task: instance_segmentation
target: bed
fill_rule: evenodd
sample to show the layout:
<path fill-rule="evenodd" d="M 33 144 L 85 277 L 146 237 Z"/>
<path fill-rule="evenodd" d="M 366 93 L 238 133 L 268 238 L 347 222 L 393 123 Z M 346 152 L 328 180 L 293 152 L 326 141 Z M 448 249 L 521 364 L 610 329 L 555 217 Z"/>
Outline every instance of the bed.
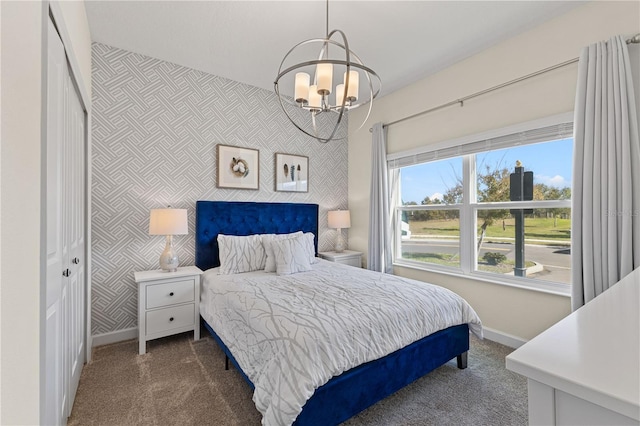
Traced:
<path fill-rule="evenodd" d="M 285 234 L 297 232 L 304 234 L 313 254 L 318 252 L 318 204 L 197 201 L 196 206 L 196 265 L 204 271 L 201 310 L 204 326 L 224 351 L 228 359 L 239 371 L 254 391 L 254 402 L 263 415 L 263 424 L 330 425 L 342 422 L 443 364 L 456 357 L 458 368 L 466 368 L 470 329 L 481 337 L 482 330 L 479 319 L 465 301 L 459 302 L 463 312 L 456 324 L 439 328 L 425 336 L 414 338 L 396 349 L 389 349 L 401 344 L 392 337 L 375 344 L 376 350 L 361 349 L 363 362 L 351 366 L 354 361 L 325 355 L 326 348 L 345 346 L 345 337 L 334 337 L 329 325 L 314 326 L 335 341 L 320 343 L 319 348 L 292 356 L 295 361 L 280 362 L 278 357 L 268 357 L 269 350 L 260 349 L 265 359 L 258 363 L 244 351 L 249 347 L 264 343 L 262 325 L 247 325 L 260 316 L 261 309 L 272 309 L 281 298 L 293 297 L 286 305 L 311 307 L 320 311 L 327 309 L 314 306 L 329 293 L 343 294 L 354 291 L 344 300 L 356 297 L 361 305 L 373 306 L 378 301 L 364 302 L 359 299 L 368 296 L 367 280 L 384 290 L 388 280 L 401 282 L 419 292 L 433 291 L 435 286 L 316 259 L 312 269 L 303 273 L 280 276 L 262 271 L 239 274 L 219 274 L 220 256 L 219 235 L 250 236 L 265 234 Z M 374 332 L 364 327 L 348 331 L 361 340 L 366 340 L 367 333 Z M 337 364 L 335 373 L 315 370 L 317 364 Z M 249 306 L 242 312 L 227 307 L 237 303 Z M 282 321 L 300 323 L 300 318 L 278 318 L 277 328 Z M 375 314 L 386 315 L 386 307 L 376 305 Z M 263 376 L 263 372 L 274 369 L 281 376 Z M 306 381 L 306 376 L 315 382 L 310 393 Z M 264 299 L 254 301 L 250 296 L 259 292 Z M 299 296 L 309 294 L 319 288 L 323 289 L 306 298 Z M 329 275 L 346 279 L 328 281 Z M 284 296 L 275 291 L 289 290 L 296 286 Z M 374 351 L 389 351 L 383 355 L 375 355 Z M 409 331 L 420 327 L 402 327 Z M 285 345 L 291 336 L 284 335 Z M 298 362 L 297 358 L 304 358 L 307 362 Z M 274 327 L 272 321 L 266 327 Z M 330 320 L 335 315 L 327 314 Z"/>

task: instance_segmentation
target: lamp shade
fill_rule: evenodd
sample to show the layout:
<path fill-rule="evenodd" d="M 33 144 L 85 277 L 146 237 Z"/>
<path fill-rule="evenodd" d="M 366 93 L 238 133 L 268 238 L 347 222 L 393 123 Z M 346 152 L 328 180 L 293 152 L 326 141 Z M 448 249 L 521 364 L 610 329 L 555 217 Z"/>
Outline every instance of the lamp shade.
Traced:
<path fill-rule="evenodd" d="M 328 227 L 330 228 L 341 229 L 350 228 L 351 224 L 350 219 L 350 212 L 347 210 L 338 210 L 334 211 L 328 211 Z"/>
<path fill-rule="evenodd" d="M 161 209 L 151 209 L 149 225 L 149 235 L 183 235 L 188 234 L 188 230 L 187 209 L 180 209 L 165 208 Z"/>

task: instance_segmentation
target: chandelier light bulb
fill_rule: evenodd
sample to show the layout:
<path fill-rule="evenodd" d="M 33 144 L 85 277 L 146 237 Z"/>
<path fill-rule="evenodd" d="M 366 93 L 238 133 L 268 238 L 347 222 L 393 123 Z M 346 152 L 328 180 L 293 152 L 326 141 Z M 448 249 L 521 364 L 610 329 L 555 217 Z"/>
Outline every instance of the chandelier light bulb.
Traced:
<path fill-rule="evenodd" d="M 322 106 L 322 95 L 320 95 L 317 85 L 312 85 L 309 87 L 308 94 L 309 94 L 308 105 L 311 110 L 321 110 Z"/>
<path fill-rule="evenodd" d="M 349 73 L 349 77 L 347 99 L 348 102 L 356 102 L 358 98 L 359 84 L 359 73 L 352 69 Z M 344 76 L 345 86 L 347 83 L 347 72 L 345 72 Z"/>
<path fill-rule="evenodd" d="M 316 73 L 317 87 L 318 93 L 323 96 L 327 96 L 331 93 L 333 76 L 333 65 L 329 63 L 321 63 L 317 65 Z"/>
<path fill-rule="evenodd" d="M 301 104 L 307 103 L 309 99 L 309 94 L 310 78 L 309 74 L 302 72 L 295 74 L 295 101 Z"/>
<path fill-rule="evenodd" d="M 341 108 L 342 105 L 344 100 L 344 84 L 340 84 L 336 86 L 335 97 L 336 95 L 336 105 L 335 103 L 336 108 Z"/>

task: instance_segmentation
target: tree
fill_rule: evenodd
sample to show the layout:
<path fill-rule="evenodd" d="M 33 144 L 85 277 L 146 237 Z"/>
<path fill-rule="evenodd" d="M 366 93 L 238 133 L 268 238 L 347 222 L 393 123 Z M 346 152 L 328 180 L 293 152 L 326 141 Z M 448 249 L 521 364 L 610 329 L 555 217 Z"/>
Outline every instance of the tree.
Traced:
<path fill-rule="evenodd" d="M 447 189 L 447 192 L 443 196 L 443 202 L 446 204 L 457 204 L 462 203 L 463 199 L 463 184 L 461 178 L 458 177 L 457 180 L 456 185 L 452 187 Z"/>
<path fill-rule="evenodd" d="M 477 198 L 479 202 L 489 202 L 510 201 L 510 171 L 506 168 L 500 168 L 499 164 L 492 167 L 488 165 L 484 166 L 484 173 L 478 172 L 477 177 L 478 184 L 477 193 Z M 509 210 L 478 210 L 478 218 L 484 220 L 480 228 L 481 232 L 478 242 L 477 250 L 480 251 L 486 232 L 487 227 L 491 225 L 497 220 L 509 217 Z"/>
<path fill-rule="evenodd" d="M 446 212 L 442 210 L 431 210 L 423 212 L 427 214 L 427 220 L 433 220 L 446 219 Z M 421 203 L 421 205 L 438 205 L 443 204 L 441 200 L 437 198 L 432 199 L 427 196 Z"/>
<path fill-rule="evenodd" d="M 502 165 L 502 160 L 492 165 L 483 164 L 477 168 L 477 202 L 501 202 L 510 201 L 510 170 Z M 478 219 L 482 221 L 479 229 L 480 233 L 478 240 L 478 252 L 481 248 L 486 234 L 487 228 L 499 220 L 503 220 L 511 216 L 508 209 L 492 210 L 486 209 L 478 211 Z M 454 186 L 448 188 L 442 199 L 432 199 L 428 196 L 421 201 L 419 205 L 446 204 L 461 204 L 463 200 L 463 186 L 462 178 L 456 174 Z M 533 200 L 558 200 L 571 198 L 571 191 L 570 187 L 560 188 L 548 186 L 542 183 L 534 183 Z M 449 219 L 453 212 L 445 210 L 412 211 L 413 220 Z M 555 217 L 566 217 L 571 213 L 569 208 L 554 208 L 552 209 L 535 209 L 535 215 L 551 215 Z M 459 218 L 459 211 L 455 209 L 453 218 Z M 418 205 L 414 201 L 404 205 Z"/>
<path fill-rule="evenodd" d="M 545 185 L 546 184 L 538 183 L 534 185 L 534 200 L 571 200 L 571 191 L 570 187 L 558 188 Z M 570 214 L 570 208 L 552 208 L 550 209 L 536 209 L 536 216 L 541 217 L 547 217 L 551 216 L 554 220 L 554 227 L 555 225 L 555 220 L 559 217 L 568 217 Z"/>
<path fill-rule="evenodd" d="M 411 220 L 416 221 L 424 221 L 431 220 L 446 219 L 446 211 L 438 210 L 415 210 L 410 213 Z M 420 205 L 439 205 L 444 203 L 440 199 L 436 198 L 432 199 L 427 195 L 420 203 Z M 416 202 L 412 201 L 403 203 L 403 205 L 408 206 L 417 206 L 418 204 Z M 408 223 L 408 217 L 403 216 L 403 220 Z"/>

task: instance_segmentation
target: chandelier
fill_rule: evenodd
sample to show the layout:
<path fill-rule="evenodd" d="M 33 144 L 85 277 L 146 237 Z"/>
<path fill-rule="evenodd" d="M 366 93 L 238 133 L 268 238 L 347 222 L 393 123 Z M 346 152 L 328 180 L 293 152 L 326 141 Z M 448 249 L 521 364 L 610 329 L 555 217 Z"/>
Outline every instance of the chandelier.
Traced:
<path fill-rule="evenodd" d="M 372 69 L 364 65 L 360 59 L 350 48 L 345 33 L 338 29 L 328 32 L 329 7 L 327 0 L 326 5 L 326 38 L 309 39 L 296 44 L 284 57 L 280 65 L 274 86 L 280 105 L 289 119 L 299 130 L 323 143 L 333 140 L 345 139 L 347 135 L 344 128 L 339 133 L 340 125 L 346 112 L 368 104 L 368 111 L 358 130 L 363 127 L 370 114 L 374 98 L 380 93 L 381 79 Z M 281 92 L 281 88 L 292 88 L 293 96 L 285 95 Z M 291 64 L 296 58 L 316 58 Z M 364 97 L 360 92 L 361 81 L 366 88 Z M 333 88 L 334 77 L 343 79 Z"/>

